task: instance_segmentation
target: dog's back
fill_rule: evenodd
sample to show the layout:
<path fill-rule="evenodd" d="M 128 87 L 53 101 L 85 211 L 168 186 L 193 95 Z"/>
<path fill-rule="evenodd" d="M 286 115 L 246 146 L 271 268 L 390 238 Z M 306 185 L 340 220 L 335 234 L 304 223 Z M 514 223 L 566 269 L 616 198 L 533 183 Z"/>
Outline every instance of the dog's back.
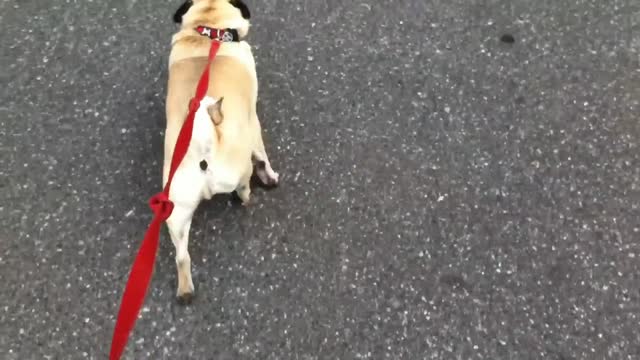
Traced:
<path fill-rule="evenodd" d="M 245 43 L 238 44 L 223 44 L 217 56 L 212 63 L 208 95 L 215 98 L 225 97 L 225 103 L 232 102 L 243 102 L 241 108 L 248 108 L 253 110 L 257 99 L 257 82 L 255 66 L 249 45 Z M 171 63 L 169 70 L 169 76 L 166 108 L 167 126 L 181 126 L 187 114 L 189 101 L 195 92 L 195 88 L 207 62 L 207 58 L 202 56 L 185 58 Z M 199 46 L 195 53 L 207 53 L 203 49 Z M 171 52 L 181 52 L 180 49 L 175 49 Z M 226 109 L 231 109 L 231 106 L 226 106 Z"/>
<path fill-rule="evenodd" d="M 217 99 L 224 98 L 222 109 L 224 116 L 224 121 L 215 128 L 220 142 L 217 147 L 218 156 L 235 164 L 237 158 L 250 158 L 251 149 L 248 142 L 236 140 L 251 136 L 248 127 L 251 114 L 255 113 L 255 106 L 257 98 L 257 81 L 253 59 L 249 46 L 245 43 L 237 44 L 222 44 L 219 54 L 212 62 L 209 85 L 208 96 Z M 166 103 L 167 133 L 165 137 L 165 159 L 170 159 L 179 129 L 182 125 L 187 115 L 189 102 L 193 96 L 201 75 L 207 63 L 207 58 L 200 56 L 188 58 L 172 63 L 169 70 L 168 90 Z"/>

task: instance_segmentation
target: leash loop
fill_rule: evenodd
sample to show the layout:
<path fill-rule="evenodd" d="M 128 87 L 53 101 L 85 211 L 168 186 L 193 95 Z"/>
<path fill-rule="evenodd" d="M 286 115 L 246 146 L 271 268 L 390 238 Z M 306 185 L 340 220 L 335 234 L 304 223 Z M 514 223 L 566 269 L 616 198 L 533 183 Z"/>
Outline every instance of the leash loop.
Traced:
<path fill-rule="evenodd" d="M 167 220 L 170 216 L 174 208 L 174 204 L 168 197 L 164 192 L 160 192 L 149 199 L 149 205 L 155 215 L 159 220 L 163 222 Z"/>

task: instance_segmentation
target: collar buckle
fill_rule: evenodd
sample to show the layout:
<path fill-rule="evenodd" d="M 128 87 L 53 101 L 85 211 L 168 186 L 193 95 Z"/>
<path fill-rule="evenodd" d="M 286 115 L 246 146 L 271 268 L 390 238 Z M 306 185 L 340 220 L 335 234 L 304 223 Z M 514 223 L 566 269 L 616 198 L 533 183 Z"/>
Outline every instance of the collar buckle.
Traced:
<path fill-rule="evenodd" d="M 230 42 L 234 41 L 234 37 L 232 33 L 228 31 L 223 31 L 222 36 L 218 35 L 218 40 L 225 42 Z"/>

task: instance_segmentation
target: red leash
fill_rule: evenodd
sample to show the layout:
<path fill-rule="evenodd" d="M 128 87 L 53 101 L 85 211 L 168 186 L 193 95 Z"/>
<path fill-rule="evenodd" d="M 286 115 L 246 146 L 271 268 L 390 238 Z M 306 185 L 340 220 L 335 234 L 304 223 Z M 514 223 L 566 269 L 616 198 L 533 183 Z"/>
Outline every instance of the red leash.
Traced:
<path fill-rule="evenodd" d="M 192 135 L 195 114 L 208 90 L 210 66 L 217 53 L 221 43 L 215 39 L 211 44 L 207 64 L 200 78 L 194 97 L 190 101 L 188 115 L 179 133 L 172 159 L 168 179 L 163 191 L 155 195 L 150 199 L 149 204 L 155 215 L 146 233 L 131 270 L 123 295 L 112 339 L 110 354 L 109 360 L 119 360 L 126 346 L 128 338 L 134 326 L 148 288 L 153 270 L 159 242 L 159 235 L 161 226 L 170 216 L 174 207 L 173 203 L 169 198 L 170 188 L 174 174 L 187 152 Z"/>

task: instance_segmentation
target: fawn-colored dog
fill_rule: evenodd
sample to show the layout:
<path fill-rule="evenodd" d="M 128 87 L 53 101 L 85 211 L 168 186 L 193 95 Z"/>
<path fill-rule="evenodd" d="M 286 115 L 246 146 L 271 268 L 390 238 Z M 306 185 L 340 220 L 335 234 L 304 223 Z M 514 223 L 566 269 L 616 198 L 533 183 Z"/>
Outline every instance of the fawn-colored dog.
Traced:
<path fill-rule="evenodd" d="M 191 262 L 188 250 L 189 232 L 193 214 L 200 202 L 218 193 L 236 192 L 244 204 L 248 204 L 250 196 L 250 179 L 254 171 L 265 185 L 274 186 L 278 184 L 278 174 L 272 169 L 264 147 L 259 120 L 256 111 L 258 85 L 254 59 L 249 44 L 243 40 L 249 30 L 249 10 L 241 0 L 192 0 L 184 3 L 175 13 L 174 20 L 182 26 L 173 37 L 169 65 L 168 92 L 166 102 L 167 123 L 165 136 L 163 185 L 166 183 L 177 138 L 188 111 L 189 101 L 193 97 L 197 83 L 206 65 L 211 40 L 195 29 L 199 27 L 230 30 L 234 38 L 221 44 L 218 54 L 211 64 L 208 94 L 202 101 L 194 119 L 193 135 L 189 149 L 174 177 L 169 196 L 176 206 L 167 222 L 171 239 L 175 245 L 178 276 L 177 297 L 184 302 L 189 302 L 193 296 L 194 288 L 191 275 Z"/>

